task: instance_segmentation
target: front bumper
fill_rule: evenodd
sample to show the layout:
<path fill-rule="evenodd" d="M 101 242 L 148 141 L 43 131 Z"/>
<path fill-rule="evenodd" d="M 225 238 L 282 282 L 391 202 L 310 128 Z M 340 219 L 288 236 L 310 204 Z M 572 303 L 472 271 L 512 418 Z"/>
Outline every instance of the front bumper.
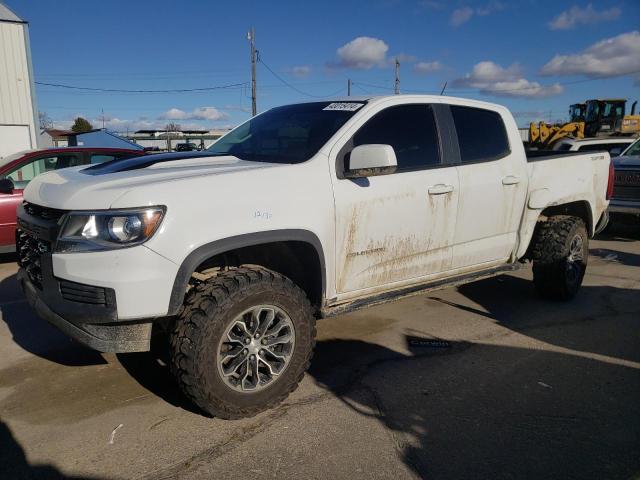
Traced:
<path fill-rule="evenodd" d="M 58 225 L 58 220 L 32 214 L 20 206 L 18 212 L 17 247 L 20 269 L 18 276 L 19 282 L 29 302 L 39 315 L 82 343 L 102 352 L 149 351 L 152 319 L 167 315 L 170 295 L 177 268 L 175 264 L 144 246 L 108 251 L 63 254 L 53 253 Z"/>
<path fill-rule="evenodd" d="M 36 287 L 29 278 L 24 269 L 20 269 L 17 278 L 28 302 L 40 317 L 48 321 L 69 336 L 93 349 L 103 352 L 126 352 L 149 351 L 152 325 L 151 321 L 118 322 L 116 304 L 102 306 L 90 305 L 67 300 L 63 297 L 57 280 L 43 268 L 42 290 Z"/>
<path fill-rule="evenodd" d="M 615 198 L 610 199 L 609 210 L 610 213 L 616 213 L 633 214 L 640 215 L 640 200 L 620 200 Z"/>

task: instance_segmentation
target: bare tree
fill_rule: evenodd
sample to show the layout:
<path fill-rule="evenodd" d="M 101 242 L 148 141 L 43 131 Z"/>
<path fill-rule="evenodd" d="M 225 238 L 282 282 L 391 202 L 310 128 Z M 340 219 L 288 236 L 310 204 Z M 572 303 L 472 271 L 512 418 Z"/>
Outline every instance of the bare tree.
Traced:
<path fill-rule="evenodd" d="M 171 145 L 171 140 L 174 136 L 177 137 L 174 132 L 180 132 L 182 127 L 178 124 L 174 123 L 168 123 L 165 127 L 167 143 L 167 151 L 169 152 L 172 150 Z"/>
<path fill-rule="evenodd" d="M 38 112 L 39 124 L 39 126 L 40 130 L 44 130 L 48 129 L 53 128 L 53 121 L 48 115 L 46 112 Z"/>

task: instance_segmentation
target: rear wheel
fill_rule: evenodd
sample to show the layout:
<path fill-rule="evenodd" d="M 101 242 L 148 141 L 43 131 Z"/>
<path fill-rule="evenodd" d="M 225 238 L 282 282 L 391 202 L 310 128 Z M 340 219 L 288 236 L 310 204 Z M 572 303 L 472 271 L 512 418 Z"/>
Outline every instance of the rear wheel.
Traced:
<path fill-rule="evenodd" d="M 584 222 L 580 218 L 567 216 L 556 216 L 550 218 L 539 226 L 534 251 L 533 273 L 535 287 L 543 297 L 560 300 L 568 300 L 576 294 L 582 283 L 586 269 L 588 257 L 588 236 Z"/>
<path fill-rule="evenodd" d="M 286 277 L 261 267 L 247 266 L 221 273 L 202 283 L 190 291 L 171 335 L 172 369 L 181 388 L 188 397 L 205 412 L 218 417 L 230 419 L 252 416 L 279 403 L 297 387 L 309 365 L 315 342 L 315 319 L 309 302 L 304 292 Z"/>

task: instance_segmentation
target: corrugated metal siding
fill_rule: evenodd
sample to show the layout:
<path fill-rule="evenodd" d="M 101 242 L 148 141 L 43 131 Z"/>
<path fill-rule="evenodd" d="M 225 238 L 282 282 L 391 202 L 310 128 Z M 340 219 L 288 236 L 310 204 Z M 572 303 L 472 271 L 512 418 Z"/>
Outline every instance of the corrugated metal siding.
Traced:
<path fill-rule="evenodd" d="M 23 25 L 10 23 L 0 22 L 0 124 L 25 125 L 33 125 L 34 121 L 28 63 L 24 36 Z"/>

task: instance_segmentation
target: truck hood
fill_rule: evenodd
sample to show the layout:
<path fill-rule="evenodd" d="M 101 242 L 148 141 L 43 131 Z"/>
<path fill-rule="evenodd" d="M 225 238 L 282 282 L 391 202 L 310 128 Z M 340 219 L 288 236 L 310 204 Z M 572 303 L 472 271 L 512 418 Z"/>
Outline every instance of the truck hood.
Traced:
<path fill-rule="evenodd" d="M 64 210 L 83 209 L 109 209 L 117 199 L 132 190 L 148 186 L 181 181 L 191 179 L 233 174 L 242 171 L 262 169 L 285 166 L 282 164 L 244 161 L 232 156 L 180 155 L 152 155 L 126 160 L 119 160 L 92 167 L 81 166 L 53 171 L 38 176 L 28 184 L 24 192 L 24 199 L 31 203 Z"/>

